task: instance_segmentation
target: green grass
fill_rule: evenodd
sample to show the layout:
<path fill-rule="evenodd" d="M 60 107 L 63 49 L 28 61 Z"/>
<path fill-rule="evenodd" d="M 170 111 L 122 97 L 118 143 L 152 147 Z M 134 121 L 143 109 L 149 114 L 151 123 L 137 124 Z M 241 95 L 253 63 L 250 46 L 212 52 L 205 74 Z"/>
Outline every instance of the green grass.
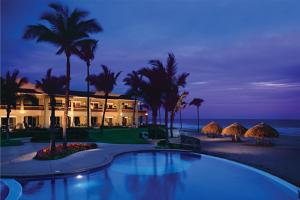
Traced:
<path fill-rule="evenodd" d="M 10 146 L 20 146 L 24 144 L 20 141 L 22 140 L 17 140 L 11 139 L 9 140 L 1 139 L 1 144 L 0 145 L 1 147 Z"/>
<path fill-rule="evenodd" d="M 104 128 L 102 135 L 99 129 L 92 129 L 82 128 L 82 130 L 73 128 L 72 135 L 67 134 L 68 141 L 73 142 L 97 142 L 117 144 L 147 144 L 147 141 L 144 139 L 139 137 L 139 133 L 149 130 L 146 128 Z M 28 130 L 29 131 L 20 131 L 17 133 L 12 133 L 11 136 L 35 136 L 32 138 L 32 142 L 38 142 L 36 143 L 43 142 L 49 142 L 50 138 L 50 132 L 47 130 L 36 131 L 32 131 Z M 62 133 L 57 133 L 56 140 L 58 142 L 62 141 L 61 137 Z M 81 132 L 82 138 L 77 135 Z M 74 140 L 74 136 L 77 136 L 76 138 Z M 83 137 L 85 135 L 86 133 L 86 137 Z M 2 147 L 2 142 L 1 145 Z"/>
<path fill-rule="evenodd" d="M 107 143 L 120 144 L 147 144 L 147 141 L 144 139 L 139 137 L 139 134 L 144 131 L 147 131 L 147 128 L 113 128 L 109 129 L 105 129 L 103 130 L 103 134 L 100 133 L 100 129 L 92 129 L 88 131 L 90 132 L 89 137 L 90 141 L 97 142 Z"/>

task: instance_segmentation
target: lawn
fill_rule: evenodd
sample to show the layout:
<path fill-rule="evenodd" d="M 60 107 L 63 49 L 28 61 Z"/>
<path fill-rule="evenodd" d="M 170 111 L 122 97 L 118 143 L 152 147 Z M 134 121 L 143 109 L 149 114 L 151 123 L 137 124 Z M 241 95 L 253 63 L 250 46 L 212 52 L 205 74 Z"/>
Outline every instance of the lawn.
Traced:
<path fill-rule="evenodd" d="M 147 144 L 147 141 L 144 139 L 139 137 L 139 133 L 149 130 L 146 128 L 104 128 L 102 135 L 100 129 L 75 128 L 70 128 L 72 129 L 68 129 L 67 135 L 68 141 L 73 142 L 99 142 L 103 143 L 122 144 Z M 40 131 L 29 131 L 32 138 L 31 141 L 34 142 L 49 142 L 50 138 L 50 134 L 49 130 L 42 130 Z M 56 132 L 56 141 L 61 142 L 62 140 L 62 132 Z"/>
<path fill-rule="evenodd" d="M 11 139 L 9 140 L 1 139 L 1 144 L 0 145 L 1 147 L 10 146 L 19 146 L 24 144 L 20 141 L 22 140 Z"/>
<path fill-rule="evenodd" d="M 147 144 L 147 141 L 144 139 L 139 137 L 139 134 L 144 131 L 147 131 L 147 128 L 112 128 L 110 129 L 105 129 L 103 130 L 103 134 L 100 133 L 100 129 L 93 129 L 89 130 L 89 137 L 90 141 L 97 142 L 109 143 L 118 144 Z"/>

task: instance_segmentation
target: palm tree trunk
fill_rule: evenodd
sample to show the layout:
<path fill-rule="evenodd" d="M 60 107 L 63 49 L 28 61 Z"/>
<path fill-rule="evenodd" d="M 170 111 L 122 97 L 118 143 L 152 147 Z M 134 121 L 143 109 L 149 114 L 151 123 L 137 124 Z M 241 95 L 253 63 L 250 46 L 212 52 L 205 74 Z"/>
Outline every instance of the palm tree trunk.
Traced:
<path fill-rule="evenodd" d="M 6 140 L 9 140 L 10 136 L 9 131 L 9 121 L 11 109 L 11 106 L 9 105 L 7 105 L 6 112 L 7 115 L 6 120 Z"/>
<path fill-rule="evenodd" d="M 168 137 L 169 139 L 168 128 L 168 110 L 166 106 L 165 107 L 165 124 L 166 138 L 167 144 L 169 142 Z"/>
<path fill-rule="evenodd" d="M 175 137 L 173 135 L 173 125 L 175 114 L 175 112 L 173 111 L 171 112 L 170 121 L 170 126 L 171 138 Z"/>
<path fill-rule="evenodd" d="M 180 118 L 179 117 L 180 121 L 180 129 L 182 129 L 182 115 L 181 110 L 180 108 L 179 113 L 180 114 L 179 116 Z"/>
<path fill-rule="evenodd" d="M 135 97 L 134 105 L 133 114 L 133 123 L 132 124 L 135 129 L 136 127 L 136 110 L 137 98 Z"/>
<path fill-rule="evenodd" d="M 50 135 L 51 133 L 50 140 L 50 151 L 52 155 L 54 154 L 56 150 L 56 147 L 55 142 L 56 144 L 55 137 L 55 106 L 56 102 L 55 101 L 55 97 L 50 97 L 51 110 L 50 123 Z"/>
<path fill-rule="evenodd" d="M 157 109 L 152 109 L 152 125 L 156 125 L 157 123 Z"/>
<path fill-rule="evenodd" d="M 104 124 L 105 114 L 107 107 L 108 94 L 105 94 L 105 101 L 103 113 L 102 118 L 101 129 L 100 133 L 101 131 L 101 135 L 103 132 Z"/>
<path fill-rule="evenodd" d="M 161 117 L 161 108 L 160 110 L 161 107 L 158 108 L 159 121 L 160 125 L 162 124 Z"/>
<path fill-rule="evenodd" d="M 67 135 L 66 130 L 67 132 L 68 116 L 69 101 L 70 85 L 70 55 L 66 54 L 67 58 L 67 61 L 66 66 L 67 64 L 66 71 L 66 82 L 65 99 L 64 111 L 63 122 L 63 149 L 67 150 Z"/>
<path fill-rule="evenodd" d="M 199 112 L 199 106 L 197 106 L 197 122 L 198 128 L 198 132 L 200 132 L 200 125 Z"/>
<path fill-rule="evenodd" d="M 87 62 L 87 127 L 90 127 L 90 110 L 89 112 L 90 108 L 90 85 L 89 81 L 90 73 L 90 64 L 91 63 Z"/>

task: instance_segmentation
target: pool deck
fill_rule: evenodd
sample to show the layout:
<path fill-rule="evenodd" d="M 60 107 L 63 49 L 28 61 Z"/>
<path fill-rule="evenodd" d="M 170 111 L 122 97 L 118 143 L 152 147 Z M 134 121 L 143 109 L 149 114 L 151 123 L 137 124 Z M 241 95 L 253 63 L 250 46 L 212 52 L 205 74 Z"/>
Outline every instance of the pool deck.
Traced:
<path fill-rule="evenodd" d="M 48 143 L 36 143 L 26 142 L 23 146 L 1 147 L 1 177 L 18 177 L 43 176 L 68 174 L 81 172 L 93 169 L 102 167 L 110 163 L 115 155 L 126 152 L 144 150 L 149 150 L 154 149 L 154 145 L 148 144 L 121 144 L 109 144 L 97 143 L 99 148 L 95 149 L 89 150 L 76 153 L 62 159 L 57 160 L 45 161 L 41 161 L 32 159 L 34 156 L 36 151 L 40 149 L 49 145 Z"/>
<path fill-rule="evenodd" d="M 240 143 L 232 143 L 230 138 L 215 138 L 217 139 L 208 138 L 205 136 L 200 136 L 203 151 L 202 153 L 220 157 L 235 161 L 249 165 L 268 172 L 285 180 L 299 187 L 300 187 L 300 137 L 294 136 L 282 136 L 277 139 L 273 139 L 274 146 L 258 146 L 253 144 L 253 141 L 248 141 L 252 139 L 243 138 L 244 142 Z"/>
<path fill-rule="evenodd" d="M 28 141 L 22 146 L 1 147 L 1 177 L 22 177 L 27 176 L 58 175 L 83 172 L 88 170 L 102 167 L 110 163 L 114 156 L 126 152 L 134 151 L 151 150 L 155 149 L 154 144 L 108 144 L 98 143 L 99 149 L 90 150 L 76 153 L 65 158 L 57 160 L 45 161 L 40 161 L 32 159 L 36 151 L 48 145 L 48 143 L 32 143 Z M 274 140 L 275 146 L 267 147 L 252 145 L 248 142 L 236 143 L 232 143 L 230 138 L 217 138 L 213 139 L 203 136 L 199 136 L 202 146 L 203 153 L 220 157 L 239 162 L 261 169 L 286 180 L 291 183 L 299 187 L 300 183 L 300 137 L 283 136 L 278 139 Z"/>

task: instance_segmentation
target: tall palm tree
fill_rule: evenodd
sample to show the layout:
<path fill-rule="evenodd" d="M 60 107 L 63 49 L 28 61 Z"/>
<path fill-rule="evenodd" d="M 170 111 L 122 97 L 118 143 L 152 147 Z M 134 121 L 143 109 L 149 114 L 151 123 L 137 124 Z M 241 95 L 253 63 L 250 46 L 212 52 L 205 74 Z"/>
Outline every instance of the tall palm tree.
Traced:
<path fill-rule="evenodd" d="M 6 139 L 8 140 L 10 136 L 9 133 L 9 121 L 11 110 L 11 109 L 16 107 L 17 102 L 18 98 L 18 93 L 20 90 L 21 86 L 28 82 L 27 78 L 23 77 L 18 77 L 20 71 L 16 70 L 11 74 L 8 70 L 5 77 L 1 77 L 1 105 L 6 105 Z"/>
<path fill-rule="evenodd" d="M 133 72 L 127 74 L 127 78 L 126 76 L 123 81 L 125 84 L 125 85 L 129 86 L 129 88 L 126 93 L 129 96 L 134 98 L 133 119 L 132 125 L 133 127 L 137 127 L 136 124 L 136 112 L 137 100 L 140 95 L 141 97 L 141 85 L 142 77 L 138 72 L 134 71 L 131 71 Z"/>
<path fill-rule="evenodd" d="M 163 93 L 162 86 L 161 88 L 162 84 L 161 72 L 153 68 L 142 68 L 139 72 L 143 77 L 143 78 L 140 84 L 141 92 L 141 96 L 143 100 L 143 101 L 147 106 L 147 107 L 151 109 L 152 117 L 152 124 L 155 125 L 157 124 L 157 116 L 160 105 L 161 107 L 162 91 Z"/>
<path fill-rule="evenodd" d="M 176 111 L 177 112 L 179 112 L 180 125 L 180 129 L 182 129 L 182 121 L 181 110 L 185 108 L 186 106 L 186 102 L 183 100 L 187 97 L 188 93 L 189 92 L 183 92 L 182 94 L 178 95 L 177 94 L 177 98 L 174 98 L 174 102 L 176 103 L 171 112 L 171 116 L 172 116 L 172 112 L 173 113 L 173 117 L 171 117 L 171 122 L 172 126 L 173 124 L 173 123 Z"/>
<path fill-rule="evenodd" d="M 88 39 L 90 33 L 95 33 L 103 30 L 102 29 L 101 26 L 97 23 L 95 19 L 86 19 L 88 15 L 88 12 L 79 9 L 75 9 L 70 12 L 68 7 L 62 5 L 57 3 L 50 3 L 49 6 L 52 10 L 43 14 L 40 19 L 47 22 L 47 25 L 42 24 L 32 25 L 28 25 L 23 36 L 24 39 L 36 39 L 37 42 L 47 42 L 52 44 L 58 47 L 57 55 L 65 54 L 66 58 L 66 83 L 64 112 L 63 127 L 63 145 L 65 150 L 67 147 L 67 140 L 66 131 L 68 120 L 69 97 L 70 89 L 70 72 L 71 68 L 70 59 L 71 55 L 78 54 L 78 49 L 76 48 L 79 42 Z"/>
<path fill-rule="evenodd" d="M 187 102 L 183 101 L 180 106 L 179 109 L 179 117 L 180 125 L 180 129 L 182 129 L 182 110 L 186 108 L 187 104 Z"/>
<path fill-rule="evenodd" d="M 91 62 L 94 58 L 94 56 L 97 46 L 97 40 L 89 39 L 91 40 L 86 40 L 81 42 L 78 44 L 79 50 L 79 55 L 78 55 L 85 63 L 86 61 L 87 71 L 87 79 L 86 77 L 87 85 L 87 127 L 90 127 L 90 87 L 89 77 L 90 75 L 90 68 Z"/>
<path fill-rule="evenodd" d="M 116 73 L 116 74 L 109 69 L 106 65 L 102 65 L 102 69 L 103 71 L 98 75 L 91 75 L 90 78 L 90 84 L 94 86 L 95 86 L 96 90 L 104 93 L 104 96 L 105 100 L 103 113 L 102 118 L 101 129 L 101 133 L 103 133 L 104 122 L 106 109 L 107 109 L 107 102 L 109 95 L 112 91 L 113 90 L 115 85 L 116 85 L 117 78 L 118 78 L 121 72 Z"/>
<path fill-rule="evenodd" d="M 170 53 L 169 52 L 167 60 L 166 65 L 165 67 L 160 60 L 150 60 L 149 63 L 153 66 L 153 70 L 158 72 L 162 91 L 162 104 L 165 110 L 165 122 L 166 134 L 168 138 L 168 128 L 169 114 L 172 110 L 172 106 L 171 105 L 174 98 L 174 93 L 178 92 L 180 88 L 185 86 L 186 82 L 186 80 L 189 75 L 188 73 L 184 73 L 177 75 L 177 65 L 176 60 L 174 54 Z"/>
<path fill-rule="evenodd" d="M 198 130 L 200 133 L 200 124 L 199 113 L 199 109 L 202 104 L 204 101 L 203 99 L 199 98 L 194 98 L 189 104 L 189 105 L 193 105 L 197 107 L 197 120 Z"/>
<path fill-rule="evenodd" d="M 170 113 L 170 129 L 171 137 L 173 137 L 173 126 L 175 115 L 178 111 L 180 111 L 182 103 L 188 94 L 188 92 L 184 92 L 180 94 L 179 93 L 179 88 L 177 87 L 176 89 L 172 91 L 171 96 L 172 97 L 169 103 Z"/>
<path fill-rule="evenodd" d="M 50 149 L 51 153 L 55 152 L 55 125 L 55 109 L 56 103 L 55 96 L 59 93 L 65 90 L 65 76 L 63 76 L 57 77 L 52 75 L 52 68 L 48 69 L 46 74 L 44 78 L 41 79 L 41 81 L 36 80 L 36 87 L 44 92 L 49 96 L 50 100 L 51 111 L 50 122 L 50 132 L 51 136 L 50 143 Z"/>

